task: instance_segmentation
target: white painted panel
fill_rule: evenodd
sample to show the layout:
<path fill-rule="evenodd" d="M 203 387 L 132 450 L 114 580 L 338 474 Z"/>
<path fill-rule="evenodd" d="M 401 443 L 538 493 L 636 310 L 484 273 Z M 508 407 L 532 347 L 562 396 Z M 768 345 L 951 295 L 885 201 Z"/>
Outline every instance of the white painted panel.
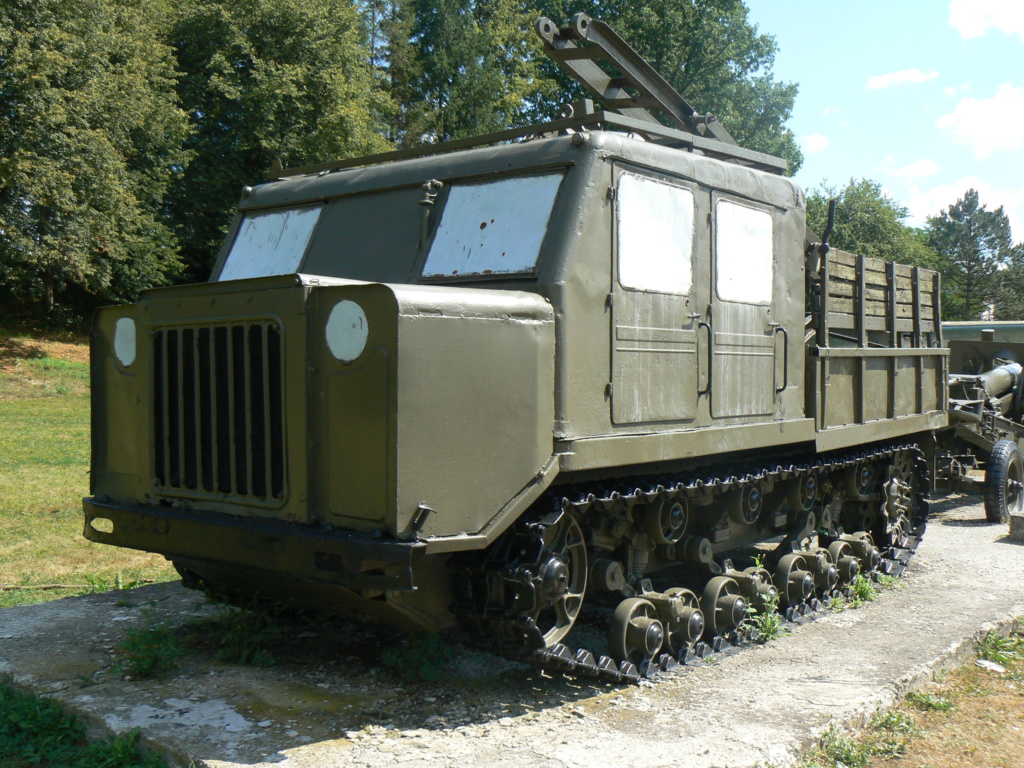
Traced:
<path fill-rule="evenodd" d="M 720 299 L 751 304 L 770 305 L 773 291 L 773 221 L 770 213 L 726 200 L 718 200 L 716 218 L 717 292 Z"/>
<path fill-rule="evenodd" d="M 625 173 L 620 177 L 617 196 L 618 266 L 620 284 L 625 288 L 666 293 L 688 294 L 692 283 L 692 253 L 694 230 L 694 198 L 690 190 L 633 174 Z"/>
<path fill-rule="evenodd" d="M 289 274 L 297 271 L 321 211 L 321 206 L 316 206 L 245 214 L 218 280 L 222 281 L 273 275 Z"/>
<path fill-rule="evenodd" d="M 535 268 L 558 188 L 564 174 L 558 173 L 535 176 L 508 178 L 488 183 L 454 186 L 450 191 L 439 226 L 422 272 L 425 277 L 492 274 L 529 273 Z"/>
<path fill-rule="evenodd" d="M 364 351 L 368 337 L 368 323 L 365 313 L 358 303 L 348 300 L 342 300 L 333 307 L 326 325 L 325 336 L 330 350 L 335 357 L 344 362 L 350 362 L 358 358 Z"/>

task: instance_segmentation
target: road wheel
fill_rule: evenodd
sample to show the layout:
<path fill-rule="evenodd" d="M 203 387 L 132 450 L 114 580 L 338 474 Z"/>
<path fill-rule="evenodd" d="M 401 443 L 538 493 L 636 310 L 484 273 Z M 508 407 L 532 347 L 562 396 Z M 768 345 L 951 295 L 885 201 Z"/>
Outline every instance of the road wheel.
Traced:
<path fill-rule="evenodd" d="M 986 469 L 984 489 L 984 501 L 987 521 L 997 523 L 1008 523 L 1010 514 L 1020 514 L 1024 508 L 1024 458 L 1014 442 L 1007 440 L 1000 440 L 993 446 Z"/>

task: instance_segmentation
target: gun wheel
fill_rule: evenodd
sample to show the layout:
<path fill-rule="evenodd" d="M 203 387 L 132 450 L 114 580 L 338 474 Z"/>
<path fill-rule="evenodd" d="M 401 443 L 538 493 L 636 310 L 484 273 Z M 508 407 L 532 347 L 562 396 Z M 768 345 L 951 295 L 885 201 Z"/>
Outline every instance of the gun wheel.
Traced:
<path fill-rule="evenodd" d="M 986 471 L 984 489 L 984 501 L 987 520 L 994 523 L 1008 523 L 1010 514 L 1020 514 L 1024 508 L 1024 460 L 1015 443 L 1007 439 L 996 442 L 991 452 Z"/>

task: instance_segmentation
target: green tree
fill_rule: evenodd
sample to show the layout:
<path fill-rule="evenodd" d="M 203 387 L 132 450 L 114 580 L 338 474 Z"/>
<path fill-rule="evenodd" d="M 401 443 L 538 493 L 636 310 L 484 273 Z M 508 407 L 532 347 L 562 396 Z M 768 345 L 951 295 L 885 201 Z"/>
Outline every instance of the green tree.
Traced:
<path fill-rule="evenodd" d="M 944 317 L 948 319 L 975 320 L 992 305 L 996 305 L 1000 271 L 1009 265 L 1012 245 L 1009 222 L 1001 206 L 992 212 L 980 204 L 977 190 L 969 189 L 963 197 L 936 216 L 928 218 L 927 226 L 930 244 L 938 254 L 938 264 L 944 279 Z"/>
<path fill-rule="evenodd" d="M 997 273 L 997 284 L 994 296 L 995 312 L 996 318 L 1003 320 L 1024 320 L 1024 242 L 1020 242 L 1011 249 L 1004 263 L 1004 269 Z"/>
<path fill-rule="evenodd" d="M 164 193 L 190 157 L 182 145 L 188 133 L 187 117 L 175 102 L 173 61 L 169 49 L 155 37 L 162 9 L 154 0 L 10 0 L 0 6 L 0 200 L 0 269 L 15 312 L 37 309 L 54 323 L 70 303 L 83 311 L 100 301 L 129 300 L 141 289 L 167 281 L 179 268 L 175 242 L 163 209 Z"/>
<path fill-rule="evenodd" d="M 829 200 L 836 199 L 835 227 L 830 239 L 830 244 L 840 249 L 870 257 L 907 264 L 936 268 L 936 255 L 927 242 L 927 234 L 904 223 L 909 214 L 909 210 L 885 194 L 879 183 L 867 179 L 851 180 L 841 189 L 825 184 L 807 194 L 807 225 L 820 236 L 826 228 Z"/>
<path fill-rule="evenodd" d="M 228 226 L 242 186 L 263 181 L 278 158 L 293 166 L 390 149 L 390 144 L 379 129 L 392 108 L 372 66 L 367 45 L 367 26 L 353 0 L 186 0 L 180 3 L 169 35 L 180 73 L 178 95 L 190 115 L 194 130 L 186 146 L 196 156 L 170 193 L 169 208 L 174 218 L 183 253 L 194 279 L 205 279 Z"/>
<path fill-rule="evenodd" d="M 414 46 L 415 56 L 405 72 L 395 70 L 396 84 L 408 83 L 410 91 L 392 90 L 393 95 L 406 109 L 419 110 L 418 121 L 412 121 L 420 133 L 412 132 L 405 138 L 407 143 L 417 143 L 422 138 L 437 141 L 476 135 L 527 122 L 533 104 L 554 88 L 554 81 L 542 77 L 540 43 L 530 30 L 539 13 L 527 3 L 516 0 L 411 0 L 407 10 L 411 24 L 409 41 Z M 400 47 L 407 42 L 395 36 L 392 44 Z"/>
<path fill-rule="evenodd" d="M 748 18 L 748 10 L 742 0 L 648 0 L 642 3 L 631 0 L 557 0 L 547 5 L 551 19 L 562 25 L 574 12 L 583 11 L 609 24 L 662 74 L 700 113 L 712 112 L 742 146 L 780 156 L 788 161 L 790 174 L 797 172 L 804 159 L 793 134 L 784 125 L 791 116 L 798 85 L 776 81 L 772 73 L 777 46 L 773 37 L 761 34 Z M 557 75 L 570 101 L 580 95 L 563 74 Z M 546 116 L 554 116 L 550 108 Z"/>

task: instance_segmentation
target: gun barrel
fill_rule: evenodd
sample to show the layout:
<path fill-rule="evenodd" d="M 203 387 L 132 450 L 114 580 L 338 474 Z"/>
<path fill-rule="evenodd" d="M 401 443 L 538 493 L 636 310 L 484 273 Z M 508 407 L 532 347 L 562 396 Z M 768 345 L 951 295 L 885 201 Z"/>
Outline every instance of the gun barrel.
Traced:
<path fill-rule="evenodd" d="M 987 395 L 991 398 L 997 398 L 1012 392 L 1022 373 L 1022 366 L 1018 363 L 1007 363 L 978 375 L 979 382 Z"/>

